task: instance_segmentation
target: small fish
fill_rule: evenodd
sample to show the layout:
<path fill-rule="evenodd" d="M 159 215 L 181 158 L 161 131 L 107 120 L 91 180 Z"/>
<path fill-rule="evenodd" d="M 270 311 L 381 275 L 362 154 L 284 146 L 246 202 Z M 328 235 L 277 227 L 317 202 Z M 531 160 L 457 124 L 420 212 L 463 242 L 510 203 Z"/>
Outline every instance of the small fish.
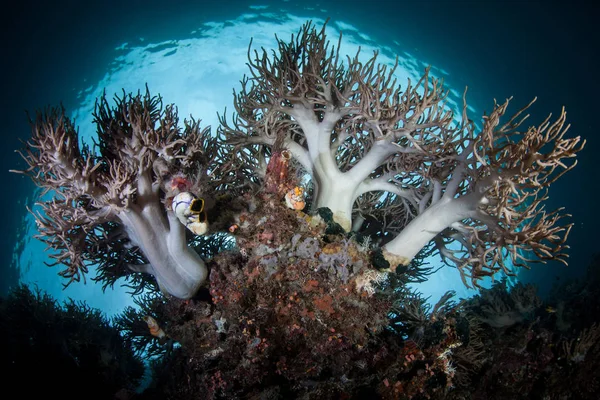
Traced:
<path fill-rule="evenodd" d="M 285 198 L 286 203 L 287 207 L 296 210 L 302 210 L 305 208 L 306 204 L 304 200 L 304 189 L 300 187 L 295 187 L 286 193 Z"/>
<path fill-rule="evenodd" d="M 150 332 L 152 336 L 157 337 L 159 341 L 159 343 L 163 344 L 166 342 L 167 336 L 166 334 L 153 317 L 149 316 L 144 316 L 143 319 L 147 324 Z"/>
<path fill-rule="evenodd" d="M 556 313 L 557 311 L 556 309 L 550 306 L 549 306 L 545 308 L 546 312 L 551 313 Z"/>

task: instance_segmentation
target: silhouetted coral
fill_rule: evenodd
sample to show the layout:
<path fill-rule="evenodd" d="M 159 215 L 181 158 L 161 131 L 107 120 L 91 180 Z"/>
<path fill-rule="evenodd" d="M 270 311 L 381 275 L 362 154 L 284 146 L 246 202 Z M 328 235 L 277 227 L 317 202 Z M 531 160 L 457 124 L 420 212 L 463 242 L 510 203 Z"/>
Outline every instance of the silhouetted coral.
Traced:
<path fill-rule="evenodd" d="M 7 298 L 0 300 L 0 334 L 3 346 L 0 357 L 3 374 L 4 390 L 8 393 L 17 393 L 20 398 L 33 398 L 39 395 L 70 399 L 83 398 L 112 399 L 118 391 L 128 391 L 136 388 L 144 371 L 140 358 L 134 355 L 130 342 L 122 338 L 119 333 L 99 311 L 84 304 L 68 301 L 61 306 L 47 294 L 40 291 L 33 292 L 25 286 L 19 286 L 12 291 Z M 23 386 L 24 379 L 29 382 Z"/>

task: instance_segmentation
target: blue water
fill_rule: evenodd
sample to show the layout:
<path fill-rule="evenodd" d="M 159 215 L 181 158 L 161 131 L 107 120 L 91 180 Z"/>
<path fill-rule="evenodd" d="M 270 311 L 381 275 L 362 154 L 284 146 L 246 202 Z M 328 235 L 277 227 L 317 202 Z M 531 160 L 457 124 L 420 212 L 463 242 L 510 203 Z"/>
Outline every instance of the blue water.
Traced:
<path fill-rule="evenodd" d="M 86 95 L 98 88 L 114 70 L 116 60 L 132 48 L 168 41 L 180 41 L 199 36 L 198 30 L 206 24 L 239 21 L 241 16 L 254 16 L 247 32 L 239 38 L 245 43 L 262 22 L 273 24 L 289 22 L 290 17 L 324 19 L 331 16 L 332 22 L 349 24 L 368 37 L 364 42 L 404 51 L 424 64 L 430 64 L 443 72 L 448 86 L 460 93 L 468 85 L 468 102 L 479 112 L 491 109 L 495 97 L 499 102 L 512 95 L 515 109 L 537 95 L 538 100 L 531 110 L 530 124 L 539 123 L 551 112 L 556 115 L 564 104 L 567 109 L 571 136 L 580 135 L 588 141 L 586 148 L 579 156 L 579 166 L 552 187 L 547 208 L 565 207 L 574 224 L 569 240 L 570 266 L 565 268 L 562 264 L 534 265 L 532 270 L 521 274 L 521 279 L 536 283 L 544 295 L 557 280 L 580 276 L 597 250 L 595 229 L 600 223 L 595 198 L 600 170 L 596 158 L 599 143 L 596 128 L 597 113 L 594 95 L 600 90 L 596 75 L 600 44 L 593 24 L 597 14 L 592 6 L 530 1 L 456 1 L 406 2 L 322 1 L 318 2 L 178 1 L 176 5 L 153 1 L 91 2 L 60 1 L 35 5 L 15 4 L 8 21 L 2 25 L 4 39 L 1 108 L 3 126 L 2 169 L 5 192 L 2 201 L 4 237 L 1 248 L 0 295 L 16 284 L 21 272 L 36 265 L 22 265 L 23 253 L 35 252 L 34 260 L 43 248 L 29 240 L 34 231 L 26 223 L 26 205 L 31 203 L 34 187 L 28 180 L 7 172 L 10 168 L 23 167 L 13 150 L 21 147 L 19 140 L 27 140 L 29 132 L 25 111 L 61 103 L 71 112 L 80 107 Z M 154 83 L 164 91 L 168 91 L 169 80 Z M 225 48 L 214 51 L 214 57 L 225 56 L 229 49 Z M 195 117 L 208 118 L 200 110 L 192 110 Z M 223 94 L 230 95 L 232 87 L 223 87 Z M 61 285 L 57 275 L 53 291 Z M 127 87 L 128 92 L 141 87 Z M 441 292 L 446 290 L 439 282 Z"/>

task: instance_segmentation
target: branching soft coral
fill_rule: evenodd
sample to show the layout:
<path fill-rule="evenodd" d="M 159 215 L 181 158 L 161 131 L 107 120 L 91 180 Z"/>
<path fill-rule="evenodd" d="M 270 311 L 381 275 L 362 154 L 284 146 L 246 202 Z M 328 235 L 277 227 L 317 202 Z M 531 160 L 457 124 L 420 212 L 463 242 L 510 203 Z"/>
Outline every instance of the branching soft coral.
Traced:
<path fill-rule="evenodd" d="M 35 214 L 39 232 L 37 236 L 56 252 L 52 256 L 56 263 L 68 266 L 61 274 L 71 282 L 81 280 L 91 265 L 98 264 L 100 276 L 112 284 L 116 278 L 135 271 L 152 274 L 163 291 L 180 298 L 191 298 L 209 274 L 204 262 L 194 250 L 187 245 L 186 228 L 171 209 L 171 198 L 184 190 L 201 197 L 214 190 L 219 180 L 208 180 L 209 172 L 214 179 L 218 174 L 214 163 L 220 156 L 214 138 L 194 120 L 184 121 L 184 129 L 179 128 L 177 110 L 171 105 L 163 107 L 161 98 L 152 96 L 147 92 L 143 95 L 124 95 L 116 100 L 112 109 L 104 96 L 96 103 L 95 119 L 98 129 L 97 150 L 81 144 L 76 129 L 60 107 L 38 114 L 32 121 L 32 137 L 20 153 L 29 166 L 26 171 L 16 171 L 30 176 L 36 185 L 53 195 L 52 199 L 40 204 L 42 210 Z"/>
<path fill-rule="evenodd" d="M 56 193 L 37 216 L 41 239 L 58 251 L 53 258 L 69 267 L 62 274 L 75 281 L 93 264 L 98 264 L 106 282 L 131 270 L 152 273 L 165 291 L 183 299 L 193 295 L 208 273 L 200 257 L 186 244 L 186 225 L 196 234 L 205 232 L 204 199 L 192 207 L 193 200 L 222 187 L 221 195 L 231 195 L 231 190 L 252 187 L 262 179 L 266 192 L 284 192 L 288 187 L 276 187 L 266 177 L 276 174 L 272 165 L 297 165 L 312 178 L 310 213 L 328 207 L 340 227 L 374 237 L 380 246 L 382 264 L 392 269 L 409 264 L 421 251 L 438 252 L 445 262 L 458 268 L 466 285 L 478 286 L 480 279 L 500 271 L 511 274 L 513 266 L 522 267 L 533 261 L 556 259 L 565 263 L 565 243 L 571 225 L 564 223 L 562 210 L 546 211 L 544 205 L 550 185 L 576 165 L 575 158 L 586 142 L 577 137 L 569 138 L 564 109 L 554 123 L 549 117 L 540 125 L 521 130 L 529 104 L 506 122 L 501 122 L 510 101 L 495 103 L 490 115 L 484 115 L 481 130 L 467 115 L 466 100 L 459 116 L 448 107 L 442 82 L 431 76 L 429 68 L 418 82 L 401 87 L 395 80 L 395 67 L 377 64 L 377 53 L 363 63 L 358 54 L 345 58 L 327 39 L 324 26 L 319 30 L 309 21 L 289 43 L 279 40 L 277 51 L 248 51 L 250 75 L 242 80 L 242 88 L 235 96 L 233 121 L 222 115 L 218 138 L 213 138 L 194 121 L 186 122 L 184 131 L 178 128 L 175 107 L 162 107 L 160 99 L 148 95 L 117 99 L 116 108 L 111 109 L 104 98 L 98 103 L 95 114 L 99 132 L 98 154 L 78 143 L 77 133 L 61 109 L 36 116 L 33 137 L 22 154 L 29 165 L 27 172 L 38 186 Z M 170 199 L 182 193 L 183 208 L 181 216 L 172 212 Z M 303 188 L 296 188 L 296 208 L 304 209 Z M 223 184 L 225 174 L 229 180 L 245 181 L 237 186 Z"/>
<path fill-rule="evenodd" d="M 445 261 L 459 268 L 465 284 L 477 286 L 479 279 L 502 270 L 510 274 L 511 264 L 523 266 L 533 252 L 532 260 L 565 259 L 565 241 L 571 225 L 561 223 L 564 216 L 560 211 L 548 212 L 544 209 L 547 188 L 561 175 L 575 166 L 574 158 L 584 145 L 580 137 L 568 138 L 564 110 L 554 123 L 549 118 L 540 125 L 520 131 L 526 106 L 507 122 L 501 122 L 510 101 L 495 105 L 491 113 L 483 118 L 483 128 L 479 131 L 467 115 L 465 102 L 461 115 L 456 115 L 446 104 L 447 93 L 439 80 L 431 76 L 429 68 L 417 83 L 410 82 L 402 89 L 394 77 L 395 68 L 377 64 L 377 52 L 366 62 L 359 61 L 359 54 L 345 58 L 327 39 L 324 26 L 319 29 L 309 22 L 288 43 L 278 39 L 278 50 L 249 51 L 249 73 L 235 99 L 236 113 L 231 121 L 221 116 L 222 133 L 240 157 L 259 159 L 279 142 L 311 177 L 314 190 L 312 209 L 328 207 L 339 224 L 346 230 L 378 227 L 371 219 L 376 215 L 387 239 L 382 253 L 392 269 L 407 264 L 432 241 Z"/>

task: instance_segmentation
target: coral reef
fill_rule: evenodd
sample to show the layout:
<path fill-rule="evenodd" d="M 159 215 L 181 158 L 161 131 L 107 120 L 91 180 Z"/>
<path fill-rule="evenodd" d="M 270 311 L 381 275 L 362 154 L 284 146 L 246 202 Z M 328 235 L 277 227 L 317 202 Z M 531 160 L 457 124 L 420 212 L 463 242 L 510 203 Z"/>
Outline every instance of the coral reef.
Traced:
<path fill-rule="evenodd" d="M 600 325 L 573 290 L 545 309 L 531 285 L 509 285 L 503 280 L 469 300 L 456 300 L 449 290 L 433 305 L 407 284 L 422 282 L 436 270 L 425 263 L 426 256 L 438 256 L 444 263 L 458 269 L 466 286 L 479 287 L 483 277 L 515 274 L 515 269 L 551 259 L 565 262 L 566 240 L 571 227 L 561 209 L 546 212 L 544 205 L 550 185 L 575 166 L 575 158 L 586 142 L 579 137 L 568 138 L 564 109 L 557 119 L 521 130 L 529 104 L 504 121 L 509 101 L 493 104 L 492 111 L 482 117 L 482 130 L 467 116 L 466 99 L 460 116 L 446 106 L 446 91 L 428 68 L 417 84 L 397 85 L 392 67 L 377 65 L 377 53 L 365 62 L 342 55 L 312 23 L 306 23 L 288 43 L 278 39 L 277 50 L 248 51 L 250 73 L 235 96 L 233 118 L 222 115 L 216 137 L 191 119 L 180 129 L 176 108 L 149 93 L 117 97 L 112 108 L 102 96 L 94 112 L 100 138 L 93 148 L 80 144 L 76 129 L 61 107 L 38 114 L 32 121 L 32 136 L 21 153 L 28 167 L 15 171 L 30 176 L 38 186 L 55 195 L 35 212 L 40 238 L 52 250 L 55 263 L 64 265 L 67 284 L 84 278 L 90 267 L 97 267 L 97 279 L 107 287 L 122 278 L 133 290 L 139 308 L 128 308 L 109 328 L 89 309 L 74 319 L 93 319 L 123 348 L 122 369 L 143 355 L 151 366 L 153 382 L 141 394 L 130 388 L 128 375 L 118 376 L 105 349 L 92 348 L 108 366 L 93 364 L 94 374 L 108 368 L 111 395 L 118 386 L 121 398 L 160 399 L 524 399 L 528 398 L 597 399 L 600 384 L 593 373 L 600 365 Z M 59 342 L 60 354 L 80 367 L 85 355 L 72 356 L 74 342 Z M 597 309 L 598 296 L 584 298 Z M 35 341 L 18 342 L 23 352 Z M 597 288 L 585 286 L 579 293 L 597 292 Z M 33 331 L 44 332 L 44 326 L 30 326 Z M 32 302 L 22 295 L 21 307 Z M 84 332 L 92 326 L 76 326 Z"/>
<path fill-rule="evenodd" d="M 0 354 L 4 386 L 4 390 L 24 398 L 34 398 L 40 396 L 50 396 L 65 399 L 93 398 L 113 399 L 115 395 L 133 390 L 139 385 L 144 369 L 141 358 L 135 354 L 129 341 L 121 336 L 119 331 L 99 311 L 82 304 L 70 301 L 60 305 L 48 295 L 40 291 L 32 291 L 25 286 L 19 286 L 11 291 L 7 298 L 0 299 L 0 336 L 2 343 Z"/>
<path fill-rule="evenodd" d="M 39 238 L 55 251 L 49 257 L 67 268 L 60 272 L 70 283 L 84 279 L 90 267 L 98 265 L 98 278 L 109 286 L 123 276 L 139 288 L 155 283 L 166 293 L 184 299 L 192 298 L 209 276 L 206 264 L 189 243 L 191 236 L 217 232 L 224 220 L 218 216 L 231 208 L 233 199 L 259 185 L 270 193 L 284 194 L 289 207 L 313 213 L 327 208 L 340 230 L 371 234 L 383 240 L 380 254 L 388 269 L 405 268 L 427 247 L 458 269 L 465 284 L 477 287 L 481 279 L 499 272 L 512 274 L 512 266 L 525 267 L 527 263 L 555 259 L 566 263 L 565 243 L 572 224 L 566 223 L 562 209 L 547 212 L 544 208 L 548 187 L 577 164 L 575 158 L 586 142 L 579 137 L 566 137 L 568 126 L 564 109 L 553 123 L 549 117 L 540 124 L 521 130 L 528 104 L 503 122 L 510 99 L 493 105 L 491 113 L 482 117 L 482 130 L 468 117 L 465 97 L 461 115 L 446 105 L 447 90 L 428 68 L 415 86 L 409 81 L 405 89 L 394 78 L 395 67 L 377 64 L 377 53 L 363 64 L 357 55 L 345 59 L 326 37 L 325 25 L 319 30 L 309 21 L 286 43 L 279 38 L 277 51 L 248 51 L 249 78 L 243 77 L 241 90 L 235 94 L 232 120 L 222 114 L 216 136 L 193 119 L 180 122 L 175 105 L 163 106 L 162 98 L 148 92 L 117 96 L 112 106 L 104 95 L 97 101 L 94 114 L 99 140 L 92 146 L 81 143 L 76 128 L 60 106 L 37 114 L 31 121 L 32 135 L 19 152 L 28 166 L 14 172 L 26 175 L 53 198 L 40 203 L 35 215 Z M 304 197 L 305 187 L 287 184 L 289 166 L 309 178 L 310 207 Z"/>
<path fill-rule="evenodd" d="M 401 336 L 389 331 L 389 314 L 394 296 L 381 292 L 388 276 L 373 269 L 370 259 L 372 253 L 346 234 L 326 234 L 327 225 L 323 220 L 286 207 L 277 197 L 267 192 L 248 200 L 253 210 L 239 215 L 239 228 L 235 234 L 237 248 L 219 253 L 207 263 L 211 270 L 209 280 L 210 297 L 205 300 L 194 298 L 187 301 L 168 300 L 157 307 L 157 314 L 164 316 L 163 323 L 168 336 L 182 345 L 171 354 L 170 365 L 178 365 L 178 373 L 165 377 L 173 368 L 165 369 L 157 378 L 164 396 L 175 398 L 192 398 L 202 392 L 207 398 L 297 398 L 332 399 L 347 396 L 403 393 L 416 394 L 426 385 L 434 392 L 444 392 L 450 381 L 445 371 L 450 369 L 448 351 L 459 344 L 453 317 L 440 315 L 437 334 L 430 347 L 422 351 L 405 343 Z M 402 377 L 415 375 L 406 383 Z M 181 384 L 182 376 L 186 376 L 186 384 Z"/>
<path fill-rule="evenodd" d="M 194 399 L 200 393 L 208 399 L 473 399 L 598 399 L 600 384 L 596 371 L 600 364 L 600 322 L 597 315 L 586 311 L 600 308 L 598 285 L 599 257 L 590 267 L 591 280 L 565 283 L 557 291 L 564 294 L 552 299 L 562 304 L 562 318 L 555 308 L 539 299 L 531 285 L 510 286 L 503 280 L 472 299 L 455 301 L 450 291 L 433 306 L 417 293 L 406 289 L 401 276 L 374 284 L 374 294 L 356 287 L 357 279 L 366 271 L 350 272 L 348 279 L 335 268 L 313 268 L 313 261 L 329 246 L 341 247 L 349 240 L 343 236 L 317 235 L 309 251 L 288 244 L 285 250 L 292 260 L 274 259 L 263 250 L 244 256 L 235 251 L 222 253 L 208 264 L 229 266 L 211 271 L 211 297 L 186 301 L 170 299 L 157 307 L 168 335 L 182 345 L 164 355 L 154 369 L 154 386 L 139 396 L 143 399 L 167 398 Z M 293 211 L 281 207 L 271 214 L 285 213 L 300 224 L 302 234 L 313 235 L 319 229 Z M 264 241 L 261 228 L 248 230 L 247 244 Z M 357 251 L 351 266 L 362 260 L 368 271 L 368 260 L 352 240 L 349 246 Z M 570 296 L 569 287 L 576 287 L 586 295 Z M 573 322 L 565 332 L 560 320 L 571 318 Z M 265 246 L 280 246 L 276 240 Z M 506 319 L 507 313 L 519 317 Z"/>

